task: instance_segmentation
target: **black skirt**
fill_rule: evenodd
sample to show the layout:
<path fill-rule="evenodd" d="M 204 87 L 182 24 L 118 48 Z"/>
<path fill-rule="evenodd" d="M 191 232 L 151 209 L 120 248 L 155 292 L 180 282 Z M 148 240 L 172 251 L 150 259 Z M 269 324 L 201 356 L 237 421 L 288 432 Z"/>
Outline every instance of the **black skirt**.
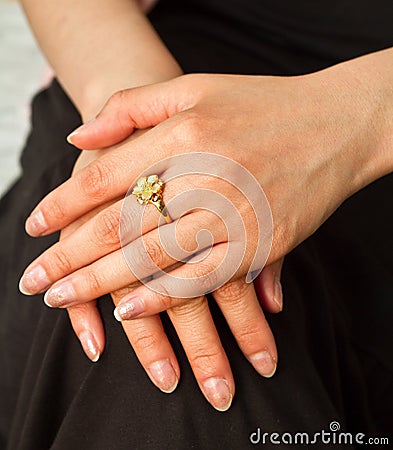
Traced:
<path fill-rule="evenodd" d="M 164 313 L 163 321 L 180 363 L 182 373 L 180 385 L 172 395 L 163 394 L 150 383 L 112 312 L 113 308 L 109 295 L 99 300 L 108 344 L 99 362 L 93 365 L 84 355 L 70 325 L 66 311 L 49 309 L 42 303 L 42 296 L 27 298 L 18 292 L 18 281 L 26 265 L 57 240 L 57 236 L 32 239 L 24 233 L 24 220 L 41 198 L 69 177 L 78 152 L 66 143 L 65 136 L 80 123 L 80 116 L 55 80 L 51 86 L 35 96 L 32 107 L 32 128 L 21 159 L 23 174 L 0 203 L 0 447 L 12 450 L 183 449 L 242 449 L 265 444 L 266 448 L 275 447 L 263 433 L 278 433 L 284 445 L 292 438 L 287 433 L 308 432 L 311 440 L 315 433 L 330 432 L 332 440 L 334 427 L 353 434 L 353 448 L 356 433 L 365 433 L 364 441 L 371 437 L 390 437 L 393 429 L 393 249 L 393 176 L 384 177 L 349 199 L 316 233 L 287 256 L 283 271 L 284 313 L 267 317 L 277 341 L 280 361 L 276 375 L 271 380 L 260 377 L 242 355 L 219 310 L 211 301 L 212 313 L 233 369 L 236 385 L 236 395 L 229 412 L 216 412 L 200 393 L 176 334 Z M 391 0 L 366 1 L 315 1 L 207 0 L 183 1 L 163 0 L 151 13 L 151 21 L 186 72 L 207 72 L 290 75 L 311 72 L 365 53 L 393 46 L 393 5 Z M 316 448 L 326 447 L 317 435 Z M 336 430 L 336 448 L 340 447 Z"/>

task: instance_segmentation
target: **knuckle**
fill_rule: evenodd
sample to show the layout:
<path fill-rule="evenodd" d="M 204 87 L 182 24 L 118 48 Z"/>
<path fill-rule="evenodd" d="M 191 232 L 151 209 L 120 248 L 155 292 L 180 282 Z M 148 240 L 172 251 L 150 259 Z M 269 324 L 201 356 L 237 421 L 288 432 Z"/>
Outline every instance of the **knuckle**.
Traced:
<path fill-rule="evenodd" d="M 222 354 L 220 350 L 210 350 L 204 349 L 203 351 L 199 350 L 189 355 L 189 360 L 192 367 L 205 374 L 210 374 L 217 366 L 217 361 L 221 359 Z"/>
<path fill-rule="evenodd" d="M 216 290 L 214 295 L 218 300 L 222 300 L 236 302 L 243 299 L 248 292 L 251 286 L 250 284 L 246 283 L 244 279 L 240 279 L 238 280 L 230 281 Z"/>
<path fill-rule="evenodd" d="M 236 339 L 238 343 L 241 347 L 246 348 L 254 347 L 256 342 L 260 341 L 261 328 L 260 324 L 254 323 L 249 323 L 239 326 L 236 330 Z"/>
<path fill-rule="evenodd" d="M 115 119 L 116 126 L 119 128 L 123 136 L 129 136 L 131 129 L 137 126 L 135 121 L 129 111 L 129 107 L 126 106 L 130 104 L 130 94 L 133 89 L 124 89 L 114 94 L 110 100 L 110 107 L 112 111 L 112 114 Z"/>
<path fill-rule="evenodd" d="M 154 286 L 154 291 L 158 294 L 154 296 L 154 300 L 156 303 L 156 305 L 160 311 L 165 311 L 173 307 L 174 299 L 169 293 L 169 292 L 165 284 L 159 281 L 152 282 L 152 286 Z M 158 280 L 160 280 L 159 277 Z"/>
<path fill-rule="evenodd" d="M 120 224 L 121 220 L 119 212 L 112 209 L 107 209 L 98 216 L 97 224 L 95 230 L 95 237 L 101 244 L 105 244 L 114 245 L 119 243 L 120 239 L 119 230 L 120 232 Z"/>
<path fill-rule="evenodd" d="M 216 289 L 219 279 L 218 272 L 217 268 L 213 265 L 205 262 L 206 263 L 200 263 L 195 267 L 194 272 L 194 283 L 198 286 L 198 290 L 202 290 L 204 293 L 208 293 Z"/>
<path fill-rule="evenodd" d="M 67 308 L 68 313 L 72 322 L 73 326 L 79 325 L 83 326 L 85 321 L 89 319 L 90 317 L 90 312 L 92 307 L 95 308 L 92 303 L 83 303 L 81 304 L 77 304 Z"/>
<path fill-rule="evenodd" d="M 138 278 L 142 278 L 156 272 L 158 267 L 162 264 L 164 258 L 163 256 L 163 252 L 159 245 L 152 239 L 148 238 L 144 238 L 136 242 L 136 244 L 133 249 L 132 256 L 132 264 L 137 272 Z"/>
<path fill-rule="evenodd" d="M 137 282 L 135 282 L 125 287 L 117 289 L 111 292 L 111 296 L 113 300 L 117 303 L 119 301 L 124 297 L 129 294 L 137 287 L 141 284 Z"/>
<path fill-rule="evenodd" d="M 199 297 L 191 300 L 185 300 L 184 302 L 172 307 L 170 310 L 170 315 L 175 320 L 179 320 L 184 319 L 188 321 L 190 319 L 194 320 L 199 318 L 205 313 L 208 308 L 207 300 L 203 297 Z"/>
<path fill-rule="evenodd" d="M 157 347 L 160 343 L 158 337 L 155 333 L 149 332 L 144 331 L 144 332 L 137 333 L 132 337 L 131 342 L 134 349 L 137 353 L 145 351 L 153 350 L 155 351 Z"/>
<path fill-rule="evenodd" d="M 111 95 L 107 102 L 107 106 L 111 109 L 118 110 L 119 106 L 123 104 L 127 99 L 128 91 L 127 89 L 123 89 Z"/>
<path fill-rule="evenodd" d="M 141 225 L 140 222 L 140 218 L 131 210 L 126 209 L 128 208 L 122 207 L 118 210 L 116 206 L 113 212 L 118 214 L 118 226 L 119 236 L 123 245 L 125 246 L 135 239 L 134 234 L 136 229 L 137 231 Z"/>
<path fill-rule="evenodd" d="M 75 175 L 79 178 L 80 188 L 84 194 L 91 199 L 97 202 L 104 199 L 112 183 L 113 179 L 110 168 L 105 164 L 98 160 L 97 160 Z"/>
<path fill-rule="evenodd" d="M 64 205 L 63 205 L 55 198 L 51 198 L 49 202 L 44 201 L 40 207 L 40 209 L 47 223 L 54 223 L 63 222 L 66 218 L 66 213 L 64 209 Z"/>
<path fill-rule="evenodd" d="M 203 140 L 204 132 L 202 120 L 200 116 L 195 112 L 187 112 L 187 114 L 182 115 L 180 120 L 179 120 L 173 125 L 171 133 L 172 139 L 174 140 L 175 144 L 187 147 L 198 144 Z"/>
<path fill-rule="evenodd" d="M 46 260 L 46 267 L 50 273 L 59 275 L 62 274 L 64 275 L 71 272 L 74 267 L 68 254 L 59 249 L 57 249 L 52 253 L 50 254 Z"/>
<path fill-rule="evenodd" d="M 89 293 L 90 291 L 93 295 L 97 295 L 102 291 L 103 283 L 104 285 L 103 280 L 104 281 L 101 275 L 94 271 L 88 271 L 86 275 L 86 280 L 88 291 Z"/>
<path fill-rule="evenodd" d="M 146 256 L 158 266 L 158 267 L 162 267 L 165 261 L 164 252 L 162 248 L 158 242 L 156 240 L 148 238 L 144 238 L 144 245 L 146 253 Z"/>
<path fill-rule="evenodd" d="M 156 301 L 157 299 L 158 306 L 160 311 L 165 311 L 173 307 L 173 301 L 174 301 L 172 297 L 168 295 L 166 295 L 160 294 L 162 295 L 157 296 Z"/>

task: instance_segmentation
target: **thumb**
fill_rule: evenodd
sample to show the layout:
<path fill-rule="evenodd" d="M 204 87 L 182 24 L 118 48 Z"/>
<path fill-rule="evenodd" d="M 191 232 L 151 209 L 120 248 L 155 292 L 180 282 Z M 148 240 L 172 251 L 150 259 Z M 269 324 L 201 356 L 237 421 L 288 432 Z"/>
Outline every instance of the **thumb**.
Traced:
<path fill-rule="evenodd" d="M 192 102 L 192 90 L 186 89 L 183 80 L 187 77 L 183 76 L 169 81 L 120 91 L 111 96 L 97 117 L 78 128 L 67 137 L 68 142 L 77 147 L 85 150 L 102 149 L 116 144 L 127 138 L 137 129 L 143 129 L 155 126 L 177 113 L 190 107 Z"/>

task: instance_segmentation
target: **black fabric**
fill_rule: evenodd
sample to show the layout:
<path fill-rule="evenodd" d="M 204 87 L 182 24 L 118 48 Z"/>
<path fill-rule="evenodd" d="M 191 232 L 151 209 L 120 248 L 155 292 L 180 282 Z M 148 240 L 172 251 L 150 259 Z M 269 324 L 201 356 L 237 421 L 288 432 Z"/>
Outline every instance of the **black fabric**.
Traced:
<path fill-rule="evenodd" d="M 35 239 L 28 238 L 23 230 L 24 221 L 30 211 L 43 196 L 68 177 L 78 153 L 65 143 L 65 137 L 80 121 L 77 113 L 55 80 L 50 88 L 38 94 L 33 102 L 32 129 L 22 157 L 23 175 L 0 203 L 0 436 L 0 447 L 10 450 L 129 449 L 244 449 L 252 446 L 248 438 L 258 427 L 267 432 L 309 431 L 313 433 L 328 430 L 330 422 L 339 421 L 342 430 L 365 433 L 369 436 L 388 436 L 393 428 L 393 363 L 391 355 L 393 307 L 392 208 L 393 176 L 385 177 L 348 200 L 322 228 L 286 258 L 283 275 L 285 309 L 282 314 L 268 317 L 278 344 L 280 359 L 278 371 L 272 379 L 262 379 L 250 366 L 240 352 L 220 313 L 211 301 L 211 307 L 222 340 L 231 362 L 236 382 L 236 395 L 231 409 L 226 414 L 214 411 L 200 393 L 175 333 L 163 314 L 163 319 L 181 365 L 182 379 L 176 391 L 170 395 L 163 394 L 151 384 L 137 360 L 112 312 L 113 307 L 108 297 L 99 300 L 107 336 L 106 350 L 97 364 L 89 363 L 72 331 L 65 311 L 52 310 L 44 306 L 41 297 L 27 298 L 18 293 L 18 280 L 26 265 L 56 240 L 57 236 Z M 224 72 L 262 74 L 294 74 L 310 72 L 359 55 L 393 45 L 393 5 L 391 1 L 319 1 L 203 0 L 183 1 L 163 0 L 151 14 L 151 20 L 186 72 Z"/>
<path fill-rule="evenodd" d="M 389 0 L 378 0 L 371 2 L 364 0 L 301 0 L 297 1 L 287 0 L 200 0 L 162 0 L 151 14 L 151 19 L 164 40 L 186 71 L 259 74 L 266 73 L 279 75 L 308 73 L 366 53 L 393 46 L 392 18 L 393 12 L 393 3 Z"/>

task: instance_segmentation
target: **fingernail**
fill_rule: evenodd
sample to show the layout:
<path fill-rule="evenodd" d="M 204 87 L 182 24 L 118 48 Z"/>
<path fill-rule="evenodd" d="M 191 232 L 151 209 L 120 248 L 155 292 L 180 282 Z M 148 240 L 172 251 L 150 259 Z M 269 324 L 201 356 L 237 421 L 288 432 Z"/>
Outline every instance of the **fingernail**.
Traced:
<path fill-rule="evenodd" d="M 283 301 L 282 286 L 279 277 L 275 277 L 274 282 L 274 288 L 273 299 L 280 309 L 280 312 L 283 308 Z"/>
<path fill-rule="evenodd" d="M 41 265 L 35 266 L 22 276 L 19 283 L 19 289 L 23 294 L 28 295 L 32 295 L 45 290 L 50 284 L 50 281 L 44 269 Z"/>
<path fill-rule="evenodd" d="M 232 401 L 232 395 L 230 391 L 228 382 L 222 378 L 209 378 L 203 383 L 203 387 L 205 394 L 209 401 L 216 410 L 223 412 L 229 409 L 231 405 Z"/>
<path fill-rule="evenodd" d="M 131 319 L 136 317 L 143 313 L 145 309 L 144 305 L 142 300 L 136 297 L 131 301 L 124 304 L 119 305 L 115 308 L 114 313 L 115 318 L 119 321 Z"/>
<path fill-rule="evenodd" d="M 87 330 L 80 333 L 79 338 L 80 341 L 83 349 L 85 353 L 92 362 L 97 362 L 100 357 L 100 352 L 98 348 L 98 346 L 91 332 Z"/>
<path fill-rule="evenodd" d="M 264 377 L 269 378 L 273 376 L 276 370 L 277 364 L 275 360 L 268 351 L 263 351 L 253 355 L 249 358 L 255 369 Z"/>
<path fill-rule="evenodd" d="M 178 384 L 178 378 L 174 369 L 168 359 L 155 362 L 148 367 L 151 376 L 154 382 L 159 389 L 165 393 L 172 393 L 176 388 Z"/>
<path fill-rule="evenodd" d="M 96 119 L 97 118 L 92 118 L 92 119 L 88 121 L 84 124 L 79 127 L 69 134 L 66 139 L 71 144 L 73 144 L 72 140 L 73 138 L 74 137 L 78 135 L 82 132 L 86 130 Z"/>
<path fill-rule="evenodd" d="M 48 226 L 42 212 L 38 209 L 37 211 L 33 213 L 28 217 L 26 221 L 25 228 L 26 232 L 30 235 L 38 235 L 44 233 L 48 228 Z"/>
<path fill-rule="evenodd" d="M 63 307 L 71 303 L 76 300 L 76 295 L 75 291 L 71 282 L 67 281 L 54 287 L 47 291 L 44 297 L 44 302 L 50 307 Z"/>

